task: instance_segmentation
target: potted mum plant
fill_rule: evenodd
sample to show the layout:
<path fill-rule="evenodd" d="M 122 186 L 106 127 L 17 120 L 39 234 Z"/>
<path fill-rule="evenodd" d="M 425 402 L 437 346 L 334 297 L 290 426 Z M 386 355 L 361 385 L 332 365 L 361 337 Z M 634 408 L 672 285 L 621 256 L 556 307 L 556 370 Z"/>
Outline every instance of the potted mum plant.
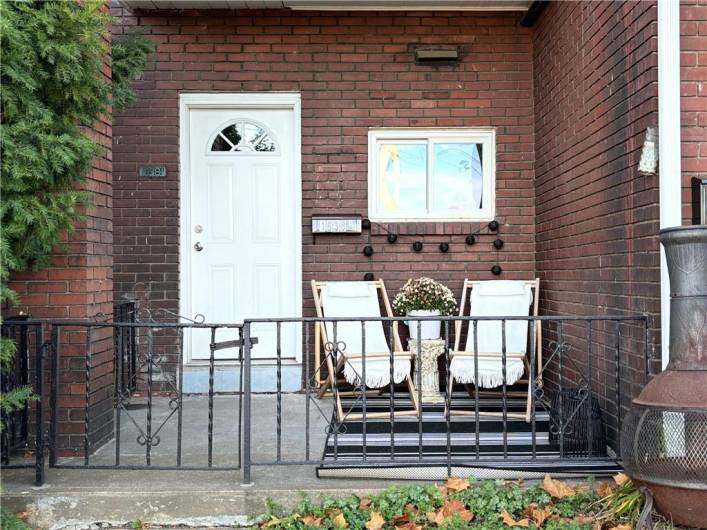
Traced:
<path fill-rule="evenodd" d="M 450 289 L 442 284 L 428 277 L 408 280 L 396 295 L 392 304 L 395 311 L 400 315 L 415 317 L 446 316 L 455 314 L 457 303 Z M 437 320 L 420 321 L 420 330 L 421 340 L 440 338 L 441 321 Z M 418 326 L 416 321 L 408 321 L 408 325 L 411 339 L 417 339 Z"/>

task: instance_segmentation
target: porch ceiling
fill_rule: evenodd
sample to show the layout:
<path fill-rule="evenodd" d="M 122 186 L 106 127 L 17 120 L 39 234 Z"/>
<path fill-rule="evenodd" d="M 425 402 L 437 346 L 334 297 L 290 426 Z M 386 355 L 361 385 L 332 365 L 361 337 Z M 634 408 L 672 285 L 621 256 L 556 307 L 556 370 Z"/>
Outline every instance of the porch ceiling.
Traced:
<path fill-rule="evenodd" d="M 526 11 L 533 2 L 529 0 L 338 0 L 182 0 L 122 0 L 122 4 L 133 9 L 159 10 L 166 9 L 251 9 L 274 8 L 287 8 L 295 10 L 344 10 L 348 11 L 365 10 L 383 10 L 387 11 L 404 10 L 455 10 L 478 11 Z"/>

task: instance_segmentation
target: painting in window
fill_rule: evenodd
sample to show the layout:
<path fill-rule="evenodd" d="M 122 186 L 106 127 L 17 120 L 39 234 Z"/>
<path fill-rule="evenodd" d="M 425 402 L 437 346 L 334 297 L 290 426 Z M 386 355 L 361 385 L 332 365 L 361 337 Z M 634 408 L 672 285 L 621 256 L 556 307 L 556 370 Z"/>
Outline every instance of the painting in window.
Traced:
<path fill-rule="evenodd" d="M 254 123 L 246 121 L 240 121 L 227 126 L 219 132 L 213 141 L 211 147 L 211 152 L 229 152 L 252 153 L 261 152 L 265 153 L 270 152 L 274 152 L 276 149 L 275 143 L 267 131 L 260 126 Z"/>
<path fill-rule="evenodd" d="M 380 144 L 379 159 L 379 207 L 383 210 L 393 212 L 426 212 L 426 191 L 427 149 L 426 144 L 400 143 Z"/>

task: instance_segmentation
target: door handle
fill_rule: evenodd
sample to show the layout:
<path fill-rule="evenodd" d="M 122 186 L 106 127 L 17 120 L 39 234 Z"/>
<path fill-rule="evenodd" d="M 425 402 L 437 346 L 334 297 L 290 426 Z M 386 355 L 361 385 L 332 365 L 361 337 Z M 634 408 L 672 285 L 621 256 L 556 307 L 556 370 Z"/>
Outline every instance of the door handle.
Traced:
<path fill-rule="evenodd" d="M 196 242 L 194 245 L 194 249 L 198 252 L 201 252 L 203 249 L 204 248 L 200 242 Z"/>

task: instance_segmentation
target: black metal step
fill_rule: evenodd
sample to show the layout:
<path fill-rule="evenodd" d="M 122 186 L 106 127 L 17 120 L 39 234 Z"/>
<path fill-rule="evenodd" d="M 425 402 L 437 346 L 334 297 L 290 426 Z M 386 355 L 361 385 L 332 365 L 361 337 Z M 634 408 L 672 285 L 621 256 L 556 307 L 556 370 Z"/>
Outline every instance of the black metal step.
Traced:
<path fill-rule="evenodd" d="M 492 433 L 505 431 L 509 433 L 531 433 L 533 429 L 533 422 L 529 423 L 522 419 L 510 418 L 504 423 L 503 418 L 479 418 L 478 429 L 474 416 L 458 417 L 451 418 L 449 429 L 452 434 L 459 433 Z M 417 417 L 407 416 L 394 417 L 393 423 L 388 419 L 367 419 L 365 424 L 367 434 L 389 434 L 393 426 L 395 434 L 418 433 L 420 429 L 420 422 Z M 423 434 L 446 433 L 447 429 L 446 419 L 441 414 L 435 415 L 426 415 L 422 416 L 421 426 Z M 363 421 L 346 421 L 337 431 L 344 434 L 359 434 L 363 432 Z M 549 432 L 550 422 L 546 415 L 534 422 L 535 433 Z"/>
<path fill-rule="evenodd" d="M 328 436 L 323 453 L 324 464 L 318 469 L 323 474 L 328 470 L 341 477 L 349 468 L 355 476 L 370 461 L 372 467 L 366 476 L 375 476 L 374 466 L 389 470 L 398 467 L 403 469 L 416 466 L 437 466 L 448 459 L 458 465 L 479 466 L 481 461 L 492 462 L 499 469 L 539 472 L 543 470 L 564 470 L 569 472 L 578 469 L 588 473 L 600 473 L 619 468 L 613 461 L 597 459 L 590 465 L 588 455 L 561 454 L 558 445 L 551 439 L 550 432 L 552 424 L 546 403 L 536 402 L 534 421 L 526 422 L 525 415 L 528 400 L 522 397 L 483 396 L 478 403 L 465 392 L 455 392 L 450 401 L 452 411 L 470 411 L 470 415 L 450 414 L 448 425 L 444 403 L 422 403 L 422 417 L 394 415 L 413 407 L 405 393 L 395 394 L 393 422 L 390 418 L 366 418 L 365 455 L 367 459 L 364 463 L 364 421 L 360 418 L 347 420 L 341 424 L 332 423 L 331 428 L 337 430 L 336 437 L 333 433 Z M 390 395 L 366 397 L 366 414 L 389 413 L 391 406 Z M 362 399 L 342 398 L 343 410 L 349 414 L 362 414 Z M 501 413 L 505 411 L 513 416 L 487 415 L 483 413 Z M 395 459 L 403 459 L 409 463 L 396 464 Z M 479 411 L 478 417 L 473 413 Z"/>

